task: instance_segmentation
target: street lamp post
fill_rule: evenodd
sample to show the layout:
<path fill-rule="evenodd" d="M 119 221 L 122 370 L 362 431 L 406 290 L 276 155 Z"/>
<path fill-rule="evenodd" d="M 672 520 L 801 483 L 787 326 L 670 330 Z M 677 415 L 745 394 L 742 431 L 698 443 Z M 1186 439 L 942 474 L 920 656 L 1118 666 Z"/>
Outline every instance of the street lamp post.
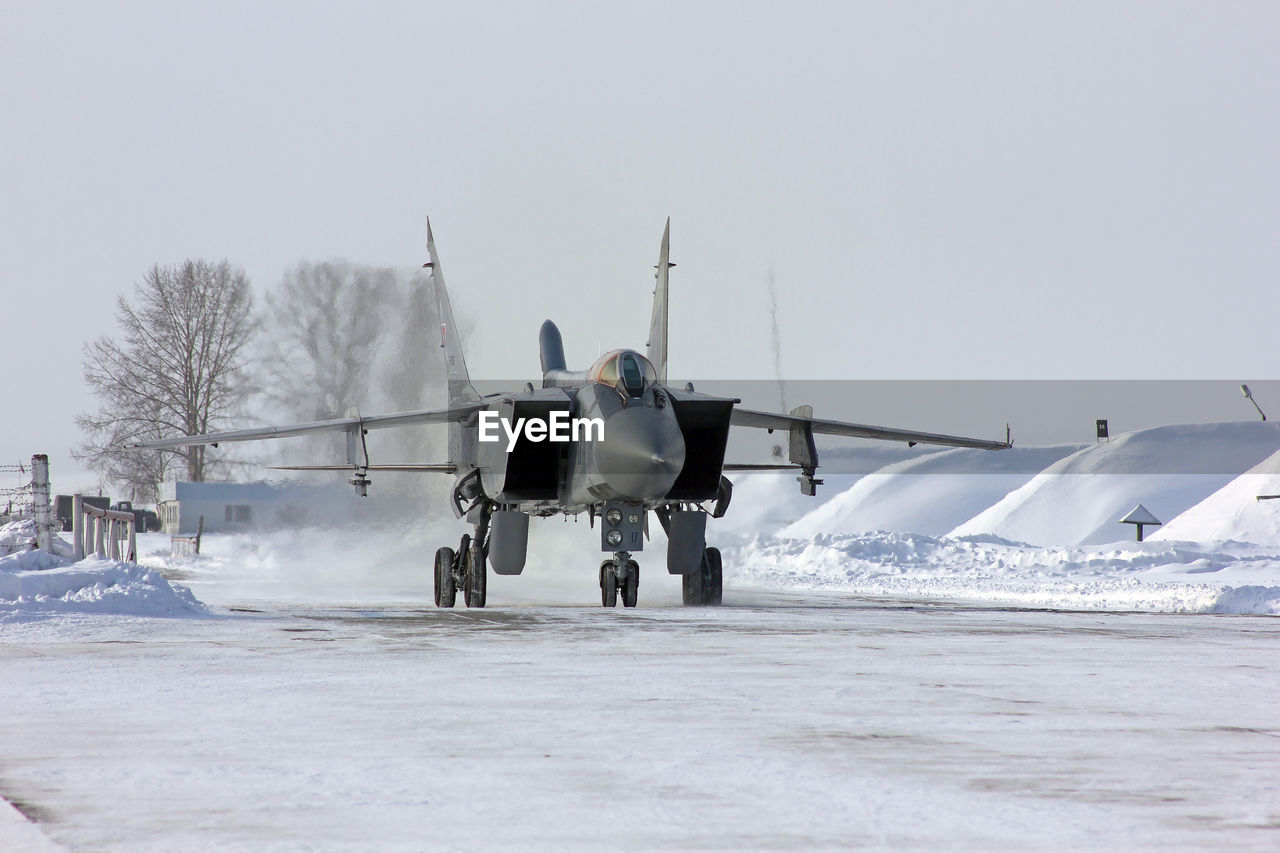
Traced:
<path fill-rule="evenodd" d="M 1244 397 L 1250 400 L 1260 414 L 1262 421 L 1268 420 L 1265 414 L 1254 399 L 1248 385 L 1243 383 L 1240 387 Z"/>

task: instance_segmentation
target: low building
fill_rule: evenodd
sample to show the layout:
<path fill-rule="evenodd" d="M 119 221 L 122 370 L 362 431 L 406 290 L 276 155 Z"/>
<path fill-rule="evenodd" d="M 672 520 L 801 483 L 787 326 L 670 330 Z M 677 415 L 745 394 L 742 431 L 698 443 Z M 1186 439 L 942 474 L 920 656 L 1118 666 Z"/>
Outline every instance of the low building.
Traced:
<path fill-rule="evenodd" d="M 56 495 L 54 502 L 55 514 L 62 532 L 70 532 L 73 528 L 73 517 L 74 495 Z M 111 508 L 111 498 L 107 496 L 99 496 L 83 495 L 82 499 L 85 504 L 104 510 Z"/>
<path fill-rule="evenodd" d="M 173 535 L 190 535 L 196 532 L 202 517 L 204 532 L 235 532 L 303 525 L 309 523 L 329 523 L 344 519 L 349 511 L 350 495 L 345 487 L 293 484 L 206 482 L 162 483 L 160 489 L 159 515 L 164 532 Z"/>

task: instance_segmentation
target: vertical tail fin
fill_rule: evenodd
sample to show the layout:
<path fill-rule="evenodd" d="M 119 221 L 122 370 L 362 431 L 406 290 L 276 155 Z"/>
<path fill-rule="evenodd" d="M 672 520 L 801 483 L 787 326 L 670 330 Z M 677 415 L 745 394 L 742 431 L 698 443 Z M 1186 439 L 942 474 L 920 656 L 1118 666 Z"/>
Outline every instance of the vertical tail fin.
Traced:
<path fill-rule="evenodd" d="M 566 367 L 562 337 L 555 323 L 549 319 L 543 323 L 539 333 L 540 360 L 544 379 L 550 371 L 564 371 Z"/>
<path fill-rule="evenodd" d="M 668 269 L 675 264 L 669 263 L 669 240 L 670 220 L 668 216 L 661 243 L 657 271 L 650 331 L 647 346 L 647 356 L 656 369 L 659 383 L 665 384 L 667 380 L 668 341 Z"/>
<path fill-rule="evenodd" d="M 429 262 L 423 266 L 429 268 L 436 295 L 440 330 L 440 346 L 444 353 L 450 406 L 477 400 L 481 397 L 470 381 L 454 320 L 444 278 L 428 218 L 427 225 L 427 243 Z"/>

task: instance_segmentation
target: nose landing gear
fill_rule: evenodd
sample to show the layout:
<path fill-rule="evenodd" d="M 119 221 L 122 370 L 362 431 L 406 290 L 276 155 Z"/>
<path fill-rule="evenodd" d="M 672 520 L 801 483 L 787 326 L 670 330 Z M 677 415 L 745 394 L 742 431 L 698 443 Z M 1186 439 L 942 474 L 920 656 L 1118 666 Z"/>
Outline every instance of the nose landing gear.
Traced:
<path fill-rule="evenodd" d="M 639 570 L 638 563 L 630 558 L 630 552 L 621 551 L 615 553 L 613 559 L 604 561 L 600 568 L 600 584 L 603 607 L 615 607 L 620 591 L 624 607 L 632 608 L 637 605 L 638 597 Z"/>

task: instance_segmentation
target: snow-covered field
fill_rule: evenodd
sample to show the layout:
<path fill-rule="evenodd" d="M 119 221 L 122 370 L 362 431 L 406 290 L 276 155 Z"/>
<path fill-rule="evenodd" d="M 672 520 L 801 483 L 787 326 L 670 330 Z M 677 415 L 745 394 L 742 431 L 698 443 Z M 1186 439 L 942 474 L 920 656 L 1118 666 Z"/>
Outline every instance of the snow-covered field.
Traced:
<path fill-rule="evenodd" d="M 869 602 L 846 596 L 790 596 L 734 591 L 721 611 L 653 607 L 632 611 L 538 605 L 449 612 L 402 604 L 292 605 L 240 598 L 241 612 L 185 619 L 61 616 L 7 625 L 1 653 L 9 689 L 0 723 L 0 788 L 58 845 L 87 850 L 788 849 L 1272 849 L 1280 832 L 1280 686 L 1272 675 L 1280 622 L 1261 618 L 1020 612 Z M 30 825 L 0 820 L 0 831 L 27 832 Z"/>
<path fill-rule="evenodd" d="M 1169 522 L 1280 449 L 1280 424 L 1259 421 L 1165 426 L 1123 434 L 1108 442 L 1089 446 L 1053 464 L 1004 498 L 951 531 L 952 536 L 987 534 L 1015 541 L 1047 545 L 1102 544 L 1120 539 L 1118 519 L 1140 502 L 1164 522 Z"/>
<path fill-rule="evenodd" d="M 1280 492 L 1280 434 L 1269 424 L 1160 429 L 1085 448 L 1021 448 L 990 473 L 962 451 L 915 457 L 868 476 L 837 478 L 824 503 L 797 498 L 791 477 L 741 477 L 730 516 L 710 528 L 725 552 L 726 607 L 712 610 L 681 608 L 678 580 L 664 573 L 660 535 L 642 555 L 641 608 L 602 610 L 593 579 L 595 534 L 583 523 L 535 522 L 524 577 L 491 577 L 487 610 L 431 608 L 430 555 L 463 531 L 452 519 L 207 537 L 199 559 L 171 559 L 167 536 L 140 536 L 138 565 L 30 551 L 26 526 L 0 529 L 0 655 L 6 686 L 0 719 L 0 850 L 840 849 L 1277 849 L 1280 845 L 1280 683 L 1274 676 L 1280 622 L 1280 502 L 1256 498 Z M 1142 544 L 1116 519 L 1140 501 L 1168 523 Z M 1011 527 L 1033 534 L 1018 542 L 999 534 Z M 1173 470 L 1158 449 L 1177 449 Z"/>
<path fill-rule="evenodd" d="M 879 532 L 844 536 L 819 535 L 810 540 L 761 538 L 732 553 L 740 584 L 797 591 L 822 590 L 893 599 L 917 599 L 1048 609 L 1280 615 L 1280 548 L 1224 541 L 1207 547 L 1195 543 L 1160 541 L 1113 543 L 1101 546 L 1055 547 L 1032 546 L 991 537 L 936 538 L 922 535 Z"/>

